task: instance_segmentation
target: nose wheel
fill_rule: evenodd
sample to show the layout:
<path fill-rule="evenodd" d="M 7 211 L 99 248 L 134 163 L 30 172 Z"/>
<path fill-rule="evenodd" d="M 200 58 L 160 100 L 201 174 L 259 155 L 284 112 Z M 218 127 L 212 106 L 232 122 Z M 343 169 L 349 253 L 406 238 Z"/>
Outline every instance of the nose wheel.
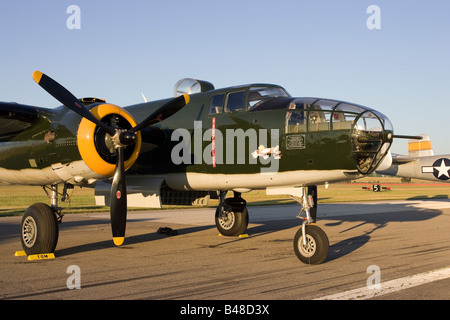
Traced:
<path fill-rule="evenodd" d="M 295 253 L 299 260 L 306 264 L 320 264 L 327 258 L 329 249 L 329 241 L 327 236 L 325 232 L 319 227 L 314 224 L 305 225 L 305 231 L 302 231 L 303 227 L 298 230 L 295 235 L 294 240 L 294 249 Z"/>
<path fill-rule="evenodd" d="M 295 253 L 299 260 L 306 264 L 320 264 L 326 260 L 329 250 L 329 241 L 325 232 L 315 224 L 317 213 L 317 186 L 307 186 L 303 187 L 283 188 L 278 189 L 267 189 L 265 193 L 272 195 L 286 194 L 290 196 L 302 206 L 301 212 L 298 214 L 297 218 L 299 218 L 303 221 L 300 229 L 296 232 L 293 243 Z M 304 212 L 305 217 L 301 216 Z"/>

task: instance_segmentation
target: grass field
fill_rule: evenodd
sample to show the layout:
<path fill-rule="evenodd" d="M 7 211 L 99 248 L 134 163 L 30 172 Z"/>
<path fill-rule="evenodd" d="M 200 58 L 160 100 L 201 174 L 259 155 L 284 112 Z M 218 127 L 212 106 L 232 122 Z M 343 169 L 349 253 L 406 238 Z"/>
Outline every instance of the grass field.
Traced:
<path fill-rule="evenodd" d="M 435 199 L 449 198 L 450 194 L 450 184 L 441 184 L 414 180 L 410 183 L 401 183 L 400 178 L 388 178 L 368 177 L 352 183 L 331 184 L 327 189 L 325 186 L 318 186 L 318 203 L 348 202 L 363 201 L 395 200 L 414 199 Z M 37 202 L 50 203 L 49 199 L 41 187 L 17 186 L 10 186 L 0 185 L 0 216 L 22 215 L 26 208 Z M 94 198 L 94 190 L 90 188 L 81 188 L 75 187 L 69 201 L 58 203 L 64 209 L 62 213 L 99 212 L 107 212 L 110 208 L 96 206 Z M 263 190 L 249 192 L 243 195 L 249 205 L 261 205 L 297 203 L 288 196 L 267 196 Z M 391 189 L 378 192 L 364 190 L 363 187 L 371 187 L 374 183 Z M 214 207 L 218 205 L 218 200 L 211 200 L 209 206 Z"/>

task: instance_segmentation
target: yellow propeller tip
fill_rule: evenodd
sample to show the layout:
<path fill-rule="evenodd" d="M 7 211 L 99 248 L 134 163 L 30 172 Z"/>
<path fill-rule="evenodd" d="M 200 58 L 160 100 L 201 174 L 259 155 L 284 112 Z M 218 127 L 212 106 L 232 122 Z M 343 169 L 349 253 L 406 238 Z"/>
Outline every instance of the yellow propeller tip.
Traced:
<path fill-rule="evenodd" d="M 113 237 L 113 241 L 116 246 L 120 246 L 122 245 L 124 241 L 124 237 Z"/>
<path fill-rule="evenodd" d="M 188 104 L 190 100 L 190 96 L 188 94 L 184 94 L 185 103 Z"/>
<path fill-rule="evenodd" d="M 38 83 L 39 83 L 43 74 L 42 72 L 38 71 L 34 71 L 33 74 L 33 79 Z"/>

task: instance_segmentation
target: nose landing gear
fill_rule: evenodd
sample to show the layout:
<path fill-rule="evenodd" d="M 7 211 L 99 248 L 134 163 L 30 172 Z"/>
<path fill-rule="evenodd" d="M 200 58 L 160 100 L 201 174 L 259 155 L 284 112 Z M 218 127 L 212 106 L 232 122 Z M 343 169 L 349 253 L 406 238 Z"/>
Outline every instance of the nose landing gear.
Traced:
<path fill-rule="evenodd" d="M 301 227 L 296 233 L 294 239 L 294 251 L 299 260 L 306 264 L 320 264 L 326 260 L 329 250 L 329 241 L 325 232 L 315 224 L 317 209 L 317 186 L 310 186 L 308 187 L 287 188 L 275 189 L 267 189 L 267 194 L 289 194 L 291 197 L 302 205 L 301 211 L 297 217 L 303 220 Z M 229 236 L 238 236 L 245 233 L 249 222 L 248 213 L 245 200 L 241 198 L 241 194 L 234 191 L 234 197 L 225 199 L 226 191 L 220 191 L 220 202 L 215 215 L 215 219 L 217 228 L 222 235 Z M 301 217 L 304 212 L 305 217 Z"/>
<path fill-rule="evenodd" d="M 329 249 L 329 241 L 327 236 L 324 231 L 315 224 L 317 209 L 317 186 L 309 186 L 307 187 L 278 188 L 266 189 L 266 194 L 271 195 L 276 195 L 285 194 L 290 196 L 295 200 L 302 205 L 302 209 L 297 217 L 303 220 L 301 227 L 296 233 L 293 241 L 294 251 L 299 260 L 307 264 L 319 264 L 325 261 L 328 255 Z M 304 212 L 305 217 L 301 217 Z"/>
<path fill-rule="evenodd" d="M 317 186 L 299 188 L 303 196 L 299 198 L 293 197 L 293 198 L 303 205 L 301 211 L 297 217 L 303 220 L 301 228 L 296 233 L 294 239 L 294 251 L 301 262 L 308 264 L 320 264 L 327 258 L 329 250 L 329 241 L 325 232 L 315 224 L 317 211 Z M 305 213 L 305 218 L 301 217 L 302 213 Z"/>

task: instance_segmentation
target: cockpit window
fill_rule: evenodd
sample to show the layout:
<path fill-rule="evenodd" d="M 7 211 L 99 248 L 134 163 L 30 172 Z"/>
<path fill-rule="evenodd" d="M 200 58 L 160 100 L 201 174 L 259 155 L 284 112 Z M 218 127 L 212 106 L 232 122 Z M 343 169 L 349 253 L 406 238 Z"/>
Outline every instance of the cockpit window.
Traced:
<path fill-rule="evenodd" d="M 266 102 L 275 98 L 284 97 L 291 97 L 285 90 L 280 87 L 252 87 L 249 92 L 248 103 L 249 110 L 256 108 L 265 102 Z"/>
<path fill-rule="evenodd" d="M 244 110 L 245 104 L 245 98 L 246 92 L 244 91 L 237 91 L 239 92 L 235 92 L 229 93 L 227 98 L 226 105 L 224 111 L 227 112 L 234 112 Z"/>
<path fill-rule="evenodd" d="M 226 112 L 249 111 L 258 111 L 280 109 L 285 109 L 293 99 L 282 87 L 271 85 L 257 85 L 248 87 L 239 91 L 235 91 L 235 89 L 231 92 L 217 94 L 211 97 L 209 109 L 209 114 L 214 114 Z"/>
<path fill-rule="evenodd" d="M 220 94 L 212 97 L 210 104 L 210 114 L 221 113 L 223 112 L 223 106 L 225 98 L 225 94 Z"/>

